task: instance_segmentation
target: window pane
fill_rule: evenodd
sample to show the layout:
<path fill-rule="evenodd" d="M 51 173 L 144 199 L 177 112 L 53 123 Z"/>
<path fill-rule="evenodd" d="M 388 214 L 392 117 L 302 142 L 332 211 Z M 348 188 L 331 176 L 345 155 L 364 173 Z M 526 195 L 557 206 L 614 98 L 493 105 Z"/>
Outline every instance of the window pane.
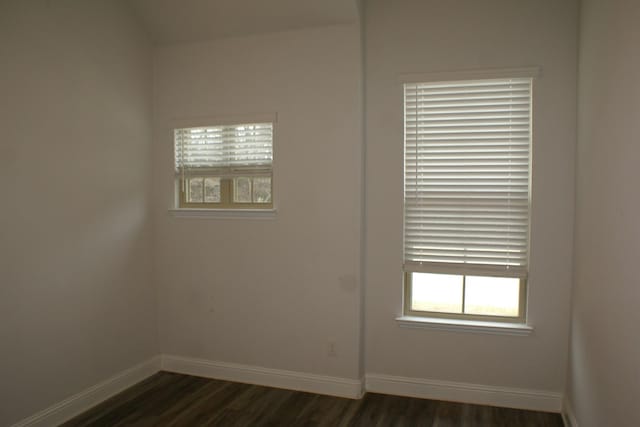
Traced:
<path fill-rule="evenodd" d="M 518 317 L 519 313 L 519 301 L 520 279 L 516 278 L 506 278 L 475 276 L 467 276 L 465 288 L 465 313 L 469 314 L 486 315 Z"/>
<path fill-rule="evenodd" d="M 205 178 L 204 183 L 204 201 L 207 203 L 218 203 L 221 201 L 220 196 L 220 178 Z"/>
<path fill-rule="evenodd" d="M 462 313 L 463 289 L 463 275 L 454 275 L 423 273 L 411 273 L 412 293 L 411 310 L 420 311 L 428 311 L 454 313 Z"/>
<path fill-rule="evenodd" d="M 187 203 L 203 203 L 203 178 L 192 178 L 188 180 L 187 197 Z"/>
<path fill-rule="evenodd" d="M 234 202 L 243 203 L 251 203 L 251 182 L 250 178 L 244 178 L 234 178 Z"/>
<path fill-rule="evenodd" d="M 253 203 L 271 203 L 271 177 L 257 177 L 253 179 Z"/>

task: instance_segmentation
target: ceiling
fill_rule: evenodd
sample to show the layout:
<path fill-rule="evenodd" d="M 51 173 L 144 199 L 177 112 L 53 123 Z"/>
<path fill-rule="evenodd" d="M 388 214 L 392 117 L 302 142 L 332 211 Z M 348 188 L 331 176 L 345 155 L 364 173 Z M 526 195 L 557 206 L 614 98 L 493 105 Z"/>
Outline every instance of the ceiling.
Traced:
<path fill-rule="evenodd" d="M 203 41 L 226 37 L 281 31 L 309 27 L 351 23 L 356 22 L 358 18 L 356 0 L 143 0 L 129 0 L 155 43 L 162 44 Z"/>

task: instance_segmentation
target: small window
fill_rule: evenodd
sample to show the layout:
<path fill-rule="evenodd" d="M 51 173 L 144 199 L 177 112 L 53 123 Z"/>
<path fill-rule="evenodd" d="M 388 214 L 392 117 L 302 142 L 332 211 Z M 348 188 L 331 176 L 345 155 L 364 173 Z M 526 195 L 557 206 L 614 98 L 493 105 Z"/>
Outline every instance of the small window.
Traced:
<path fill-rule="evenodd" d="M 531 97 L 532 78 L 491 79 L 404 84 L 405 135 L 404 140 L 404 255 L 405 315 L 514 322 L 524 322 L 526 318 L 526 286 L 528 270 L 528 251 L 530 195 Z"/>
<path fill-rule="evenodd" d="M 179 208 L 241 209 L 265 209 L 273 207 L 272 165 L 273 161 L 273 123 L 250 123 L 230 125 L 174 129 L 175 153 L 175 166 Z"/>

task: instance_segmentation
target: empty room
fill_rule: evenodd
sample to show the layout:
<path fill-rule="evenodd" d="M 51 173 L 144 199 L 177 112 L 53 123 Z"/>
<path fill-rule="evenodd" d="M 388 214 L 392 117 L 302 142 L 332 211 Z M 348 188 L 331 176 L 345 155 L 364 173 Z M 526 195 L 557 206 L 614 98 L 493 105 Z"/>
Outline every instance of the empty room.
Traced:
<path fill-rule="evenodd" d="M 633 267 L 640 253 L 640 168 L 640 1 L 613 0 L 0 0 L 0 187 L 4 197 L 0 217 L 0 427 L 99 426 L 496 426 L 640 427 L 635 403 L 640 396 L 640 282 Z"/>

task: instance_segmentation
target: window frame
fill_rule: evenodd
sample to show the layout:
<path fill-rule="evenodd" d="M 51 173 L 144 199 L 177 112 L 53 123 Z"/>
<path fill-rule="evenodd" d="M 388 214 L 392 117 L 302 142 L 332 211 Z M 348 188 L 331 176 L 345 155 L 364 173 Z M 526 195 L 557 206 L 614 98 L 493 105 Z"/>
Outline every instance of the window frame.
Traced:
<path fill-rule="evenodd" d="M 504 316 L 473 314 L 464 314 L 464 306 L 466 293 L 465 282 L 467 276 L 475 276 L 505 278 L 513 276 L 507 276 L 495 274 L 468 274 L 457 272 L 440 274 L 450 274 L 463 276 L 463 287 L 462 300 L 463 308 L 461 313 L 429 311 L 412 310 L 412 273 L 420 273 L 420 271 L 404 271 L 403 277 L 404 285 L 403 312 L 405 316 L 423 317 L 460 320 L 501 322 L 508 323 L 526 323 L 527 300 L 526 296 L 527 288 L 527 278 L 523 277 L 517 277 L 519 280 L 519 291 L 518 316 Z"/>
<path fill-rule="evenodd" d="M 514 78 L 530 78 L 532 82 L 529 105 L 530 109 L 530 124 L 529 179 L 528 187 L 529 197 L 529 207 L 527 249 L 527 269 L 525 274 L 511 274 L 507 271 L 502 273 L 489 267 L 480 265 L 476 266 L 470 265 L 453 266 L 449 264 L 435 265 L 428 263 L 419 266 L 403 263 L 402 288 L 402 319 L 413 318 L 421 318 L 427 320 L 431 318 L 441 321 L 480 323 L 493 322 L 500 324 L 527 324 L 529 278 L 528 277 L 531 240 L 531 205 L 533 161 L 533 145 L 534 123 L 533 117 L 535 80 L 539 77 L 541 71 L 539 67 L 487 70 L 471 70 L 452 72 L 418 73 L 400 75 L 399 82 L 403 95 L 402 107 L 403 133 L 404 135 L 406 117 L 404 95 L 404 85 L 409 84 L 491 79 Z M 518 316 L 505 316 L 470 314 L 464 314 L 464 302 L 466 295 L 465 281 L 467 276 L 475 276 L 509 278 L 519 278 L 519 287 Z M 412 310 L 412 273 L 426 273 L 458 275 L 463 277 L 462 308 L 463 313 L 456 313 Z M 404 198 L 406 173 L 404 166 L 406 153 L 403 141 L 403 212 L 405 204 Z M 403 213 L 403 240 L 404 236 L 405 217 Z"/>
<path fill-rule="evenodd" d="M 209 175 L 203 174 L 186 178 L 178 177 L 178 209 L 222 209 L 226 210 L 241 209 L 272 209 L 274 196 L 273 185 L 273 172 L 269 175 L 243 176 L 228 178 L 213 174 Z M 271 198 L 271 202 L 238 202 L 234 201 L 236 183 L 235 179 L 246 178 L 251 180 L 251 192 L 253 198 L 253 178 L 269 178 L 271 183 L 270 188 Z M 220 179 L 220 202 L 187 202 L 187 195 L 188 193 L 187 188 L 190 184 L 186 182 L 192 179 L 206 179 L 209 178 Z"/>
<path fill-rule="evenodd" d="M 246 213 L 261 215 L 266 214 L 270 216 L 276 212 L 277 181 L 275 176 L 277 153 L 277 133 L 278 117 L 277 113 L 260 113 L 256 114 L 240 114 L 172 119 L 168 121 L 167 132 L 170 136 L 170 145 L 172 165 L 169 170 L 173 171 L 173 204 L 168 210 L 178 216 L 193 217 L 204 217 L 215 216 L 246 217 Z M 272 158 L 270 174 L 258 174 L 254 176 L 241 174 L 228 177 L 213 173 L 201 173 L 195 174 L 188 178 L 219 178 L 221 185 L 221 203 L 209 202 L 195 203 L 186 201 L 186 184 L 182 175 L 174 172 L 175 156 L 175 130 L 179 129 L 203 127 L 230 126 L 251 123 L 272 123 Z M 271 178 L 271 201 L 262 203 L 233 202 L 233 179 L 246 177 L 251 178 Z M 224 191 L 227 196 L 222 196 Z M 224 197 L 227 197 L 226 203 Z"/>

